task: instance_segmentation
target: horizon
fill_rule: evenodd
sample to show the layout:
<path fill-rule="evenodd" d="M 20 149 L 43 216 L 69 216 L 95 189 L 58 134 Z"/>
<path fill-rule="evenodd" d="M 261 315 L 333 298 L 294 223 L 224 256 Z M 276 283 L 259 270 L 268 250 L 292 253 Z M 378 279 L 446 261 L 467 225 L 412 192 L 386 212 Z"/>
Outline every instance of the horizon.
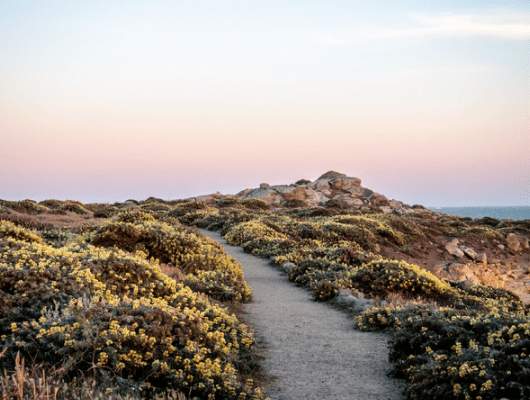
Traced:
<path fill-rule="evenodd" d="M 69 1 L 3 0 L 0 9 L 0 200 L 68 199 L 104 203 L 147 198 L 180 199 L 212 193 L 233 194 L 266 181 L 272 185 L 293 183 L 300 179 L 313 180 L 330 169 L 361 178 L 363 186 L 407 204 L 452 204 L 432 207 L 524 207 L 530 203 L 530 80 L 530 2 L 451 0 L 443 2 L 406 1 L 350 2 L 343 0 L 294 2 L 281 0 L 175 2 L 166 0 Z"/>

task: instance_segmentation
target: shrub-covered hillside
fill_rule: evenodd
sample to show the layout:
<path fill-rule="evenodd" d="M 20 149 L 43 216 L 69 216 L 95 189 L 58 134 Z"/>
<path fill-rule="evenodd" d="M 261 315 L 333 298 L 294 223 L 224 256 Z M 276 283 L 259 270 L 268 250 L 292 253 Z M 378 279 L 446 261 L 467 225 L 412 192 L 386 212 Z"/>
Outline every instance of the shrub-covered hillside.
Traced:
<path fill-rule="evenodd" d="M 265 205 L 259 206 L 255 200 L 252 206 L 236 200 L 229 205 L 220 202 L 209 207 L 193 203 L 180 205 L 169 212 L 185 223 L 205 228 L 221 230 L 227 241 L 261 257 L 271 257 L 274 263 L 285 264 L 288 278 L 296 284 L 312 289 L 315 300 L 326 300 L 337 296 L 340 290 L 352 290 L 359 295 L 372 299 L 374 306 L 356 316 L 358 330 L 383 330 L 391 333 L 390 359 L 394 364 L 393 376 L 407 379 L 406 398 L 411 399 L 530 399 L 530 324 L 529 309 L 516 294 L 501 288 L 469 282 L 451 282 L 412 262 L 429 260 L 429 246 L 442 239 L 473 237 L 487 249 L 488 245 L 504 238 L 509 231 L 528 235 L 528 224 L 511 221 L 472 220 L 444 215 L 418 214 L 398 215 L 374 211 L 368 212 L 322 208 L 279 209 L 271 210 Z M 439 258 L 446 255 L 434 247 Z"/>
<path fill-rule="evenodd" d="M 246 379 L 252 364 L 253 334 L 221 302 L 247 302 L 253 295 L 244 280 L 241 268 L 218 244 L 171 219 L 160 220 L 141 210 L 125 211 L 102 223 L 74 228 L 41 227 L 35 231 L 22 226 L 31 222 L 19 209 L 5 213 L 9 218 L 0 219 L 0 369 L 6 372 L 0 390 L 4 398 L 16 397 L 21 390 L 34 397 L 36 390 L 44 391 L 42 382 L 32 388 L 30 378 L 41 378 L 21 369 L 22 361 L 48 376 L 46 383 L 55 398 L 83 398 L 87 384 L 93 396 L 98 392 L 107 397 L 112 393 L 117 398 L 146 398 L 165 395 L 175 398 L 224 399 L 261 399 L 261 391 Z M 40 207 L 26 207 L 32 212 Z"/>
<path fill-rule="evenodd" d="M 528 302 L 530 221 L 462 218 L 433 212 L 417 206 L 389 211 L 393 205 L 377 206 L 383 199 L 368 193 L 372 206 L 350 209 L 330 200 L 325 206 L 311 207 L 289 198 L 281 208 L 255 198 L 208 197 L 202 200 L 166 202 L 156 198 L 112 204 L 82 204 L 52 200 L 44 202 L 1 202 L 2 269 L 8 283 L 0 289 L 11 296 L 2 309 L 3 365 L 12 368 L 17 353 L 64 366 L 66 380 L 97 371 L 120 390 L 125 387 L 171 387 L 200 398 L 261 397 L 240 378 L 252 346 L 249 332 L 214 301 L 246 302 L 251 295 L 236 264 L 225 256 L 221 248 L 186 226 L 219 230 L 229 242 L 283 267 L 292 282 L 310 289 L 316 301 L 326 301 L 348 293 L 371 304 L 371 308 L 354 310 L 358 329 L 390 332 L 390 360 L 394 364 L 393 375 L 407 379 L 406 399 L 530 399 L 530 322 Z M 142 329 L 143 334 L 157 339 L 152 347 L 145 341 L 136 342 Z M 178 338 L 170 344 L 156 347 L 169 337 Z M 53 291 L 41 289 L 40 280 Z M 295 189 L 283 188 L 286 195 Z"/>

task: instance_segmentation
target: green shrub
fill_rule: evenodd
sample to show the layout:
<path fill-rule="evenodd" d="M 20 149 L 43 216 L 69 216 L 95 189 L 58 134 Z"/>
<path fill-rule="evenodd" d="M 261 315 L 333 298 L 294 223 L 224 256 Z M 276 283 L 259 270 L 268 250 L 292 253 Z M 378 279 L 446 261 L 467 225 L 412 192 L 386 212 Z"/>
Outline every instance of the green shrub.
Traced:
<path fill-rule="evenodd" d="M 38 243 L 43 242 L 41 238 L 33 232 L 29 230 L 16 225 L 14 223 L 4 220 L 0 220 L 0 238 L 12 238 L 18 240 L 22 240 L 31 243 Z"/>
<path fill-rule="evenodd" d="M 311 183 L 311 181 L 306 179 L 301 179 L 294 183 L 297 185 L 303 185 Z"/>
<path fill-rule="evenodd" d="M 71 212 L 82 215 L 86 215 L 90 213 L 89 212 L 86 208 L 84 208 L 82 203 L 76 201 L 72 201 L 71 200 L 64 202 L 61 207 L 61 210 Z"/>
<path fill-rule="evenodd" d="M 253 342 L 251 333 L 223 308 L 211 304 L 208 299 L 162 273 L 158 265 L 147 261 L 141 252 L 136 255 L 119 250 L 107 250 L 80 243 L 57 249 L 41 243 L 16 240 L 11 237 L 3 237 L 0 242 L 0 346 L 3 350 L 0 368 L 14 369 L 17 354 L 38 363 L 61 365 L 65 379 L 70 380 L 93 371 L 96 377 L 111 376 L 115 383 L 128 381 L 147 394 L 157 388 L 173 388 L 201 398 L 224 399 L 262 399 L 259 391 L 240 382 L 237 374 L 238 360 L 247 357 Z"/>
<path fill-rule="evenodd" d="M 338 289 L 338 285 L 325 280 L 318 284 L 313 290 L 312 295 L 315 300 L 320 301 L 325 301 L 333 298 L 337 296 L 339 291 Z"/>
<path fill-rule="evenodd" d="M 29 214 L 40 214 L 48 211 L 49 209 L 47 207 L 43 206 L 32 200 L 27 199 L 20 201 L 2 201 L 3 206 L 20 213 Z"/>
<path fill-rule="evenodd" d="M 226 255 L 222 246 L 210 239 L 196 234 L 181 226 L 173 226 L 156 220 L 150 215 L 140 211 L 119 214 L 115 221 L 110 221 L 99 228 L 92 240 L 93 245 L 107 247 L 115 247 L 129 251 L 141 251 L 163 263 L 179 268 L 188 275 L 185 281 L 197 289 L 222 300 L 243 301 L 249 301 L 252 295 L 250 289 L 244 280 L 241 268 L 232 258 Z"/>

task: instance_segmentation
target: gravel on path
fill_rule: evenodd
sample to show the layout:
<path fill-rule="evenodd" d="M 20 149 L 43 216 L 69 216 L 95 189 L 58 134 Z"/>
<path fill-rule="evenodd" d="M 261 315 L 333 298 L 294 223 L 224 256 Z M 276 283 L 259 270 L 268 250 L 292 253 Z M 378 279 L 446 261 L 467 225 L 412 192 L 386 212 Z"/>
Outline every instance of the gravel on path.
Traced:
<path fill-rule="evenodd" d="M 219 233 L 201 230 L 203 234 L 224 245 L 227 253 L 243 265 L 245 279 L 252 288 L 255 300 L 245 307 L 250 320 L 259 334 L 267 344 L 267 359 L 264 364 L 267 373 L 278 378 L 271 385 L 267 394 L 272 400 L 401 400 L 402 381 L 387 378 L 386 373 L 390 366 L 388 359 L 388 336 L 379 333 L 361 332 L 353 329 L 354 321 L 346 314 L 324 303 L 313 302 L 309 292 L 290 283 L 283 274 L 266 260 L 245 253 L 241 248 L 228 245 Z"/>

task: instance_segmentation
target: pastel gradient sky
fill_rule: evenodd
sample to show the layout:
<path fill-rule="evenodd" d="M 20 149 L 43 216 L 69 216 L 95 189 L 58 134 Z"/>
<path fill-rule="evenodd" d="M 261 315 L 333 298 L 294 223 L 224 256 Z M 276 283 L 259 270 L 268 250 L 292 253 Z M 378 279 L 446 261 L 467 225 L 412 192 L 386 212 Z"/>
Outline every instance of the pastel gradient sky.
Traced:
<path fill-rule="evenodd" d="M 76 199 L 85 202 L 109 202 L 156 197 L 174 199 L 215 192 L 232 193 L 267 182 L 271 184 L 291 183 L 302 178 L 313 180 L 330 169 L 361 178 L 365 187 L 411 204 L 434 206 L 530 205 L 530 1 L 422 1 L 378 0 L 365 1 L 213 0 L 103 0 L 0 0 L 0 199 Z"/>

